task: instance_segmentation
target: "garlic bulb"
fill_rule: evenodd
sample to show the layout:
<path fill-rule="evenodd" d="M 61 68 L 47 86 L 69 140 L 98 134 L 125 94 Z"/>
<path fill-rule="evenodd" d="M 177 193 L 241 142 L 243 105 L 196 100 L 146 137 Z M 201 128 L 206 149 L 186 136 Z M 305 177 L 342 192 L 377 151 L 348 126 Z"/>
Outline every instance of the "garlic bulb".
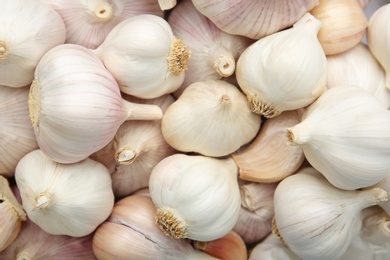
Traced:
<path fill-rule="evenodd" d="M 207 254 L 194 249 L 187 240 L 173 239 L 164 235 L 159 229 L 155 222 L 154 214 L 155 216 L 156 209 L 151 199 L 146 196 L 132 195 L 121 199 L 115 205 L 109 219 L 99 226 L 93 236 L 93 251 L 98 259 L 168 259 L 211 260 L 215 258 Z"/>
<path fill-rule="evenodd" d="M 195 82 L 209 80 L 215 80 L 233 75 L 235 69 L 236 61 L 241 54 L 253 41 L 245 37 L 226 33 L 221 30 L 217 27 L 206 17 L 201 14 L 193 5 L 191 0 L 186 0 L 179 3 L 171 12 L 168 18 L 169 23 L 175 36 L 183 40 L 191 51 L 191 58 L 188 63 L 188 69 L 186 72 L 184 81 L 180 88 L 174 93 L 176 97 L 180 96 L 186 87 Z"/>
<path fill-rule="evenodd" d="M 300 123 L 303 109 L 286 111 L 276 117 L 266 119 L 262 125 L 260 131 L 252 142 L 245 148 L 230 155 L 235 161 L 239 169 L 239 179 L 257 182 L 275 182 L 281 180 L 287 176 L 294 173 L 302 164 L 305 158 L 301 147 L 297 146 L 292 147 L 286 145 L 285 129 Z"/>
<path fill-rule="evenodd" d="M 170 26 L 167 21 L 158 16 L 146 14 L 131 17 L 121 22 L 109 33 L 104 41 L 95 51 L 118 82 L 122 92 L 136 97 L 148 99 L 151 98 L 156 98 L 165 94 L 171 93 L 178 89 L 182 83 L 188 66 L 188 61 L 190 57 L 190 52 L 181 39 L 177 39 L 173 34 Z"/>
<path fill-rule="evenodd" d="M 162 133 L 167 143 L 177 150 L 185 152 L 196 152 L 208 156 L 217 157 L 227 155 L 235 151 L 243 145 L 249 142 L 256 136 L 261 124 L 261 117 L 251 112 L 244 94 L 235 86 L 222 80 L 209 80 L 194 83 L 187 87 L 180 97 L 171 105 L 168 108 L 164 114 L 162 121 Z"/>
<path fill-rule="evenodd" d="M 385 85 L 385 74 L 383 69 L 372 54 L 365 43 L 360 43 L 351 49 L 342 53 L 333 55 L 327 56 L 328 69 L 327 88 L 345 85 L 356 85 L 366 90 L 376 97 L 382 103 L 385 108 L 390 108 L 390 89 L 387 89 Z"/>
<path fill-rule="evenodd" d="M 154 167 L 149 180 L 149 188 L 151 197 L 157 208 L 156 217 L 156 221 L 160 229 L 167 235 L 174 238 L 187 238 L 199 241 L 211 241 L 222 237 L 232 230 L 237 220 L 241 203 L 239 187 L 237 181 L 237 167 L 232 159 L 219 159 L 196 155 L 175 154 L 165 158 Z"/>
<path fill-rule="evenodd" d="M 390 36 L 390 28 L 389 24 L 390 20 L 390 3 L 382 5 L 377 9 L 374 12 L 370 17 L 367 29 L 367 40 L 368 46 L 371 52 L 375 57 L 381 65 L 385 71 L 385 82 L 386 86 L 390 89 L 390 49 L 387 43 Z"/>
<path fill-rule="evenodd" d="M 317 6 L 313 8 L 310 12 L 316 18 L 321 21 L 322 25 L 318 33 L 318 38 L 323 48 L 326 55 L 332 55 L 344 52 L 352 48 L 361 42 L 365 34 L 368 22 L 362 7 L 360 5 L 356 0 L 321 0 Z"/>
<path fill-rule="evenodd" d="M 26 221 L 26 214 L 23 209 L 22 205 L 20 205 L 13 193 L 6 178 L 0 175 L 0 235 L 1 233 L 0 242 L 0 252 L 7 248 L 15 239 L 18 235 L 20 231 L 22 225 L 22 221 Z"/>
<path fill-rule="evenodd" d="M 40 150 L 35 150 L 24 156 L 19 162 L 16 168 L 15 179 L 21 195 L 23 207 L 27 214 L 28 218 L 49 234 L 58 235 L 67 235 L 75 237 L 85 236 L 93 232 L 110 214 L 114 203 L 114 195 L 111 186 L 110 174 L 104 165 L 88 158 L 80 162 L 71 164 L 60 164 L 51 160 Z"/>
<path fill-rule="evenodd" d="M 51 8 L 35 0 L 1 0 L 0 21 L 1 26 L 0 31 L 0 85 L 12 87 L 22 87 L 30 84 L 33 79 L 34 70 L 40 59 L 48 50 L 57 45 L 64 43 L 66 34 L 64 23 L 60 16 Z"/>
<path fill-rule="evenodd" d="M 126 120 L 142 120 L 161 119 L 162 111 L 158 106 L 152 105 L 131 103 L 123 99 L 116 81 L 96 55 L 90 50 L 82 46 L 74 44 L 63 44 L 55 47 L 46 53 L 40 61 L 35 72 L 35 78 L 31 86 L 28 103 L 31 123 L 35 133 L 39 147 L 53 160 L 62 163 L 72 163 L 80 161 L 102 148 L 112 140 L 120 125 Z"/>
<path fill-rule="evenodd" d="M 66 28 L 66 42 L 80 45 L 93 49 L 98 47 L 104 40 L 109 32 L 118 24 L 122 21 L 133 16 L 143 14 L 151 14 L 163 17 L 163 13 L 158 4 L 155 0 L 145 0 L 141 1 L 133 0 L 52 0 L 40 0 L 40 1 L 48 4 L 59 13 L 65 24 Z"/>
<path fill-rule="evenodd" d="M 38 148 L 38 145 L 32 128 L 29 122 L 29 115 L 27 102 L 29 93 L 29 87 L 15 88 L 11 88 L 4 86 L 0 86 L 0 147 L 0 153 L 1 157 L 0 164 L 0 175 L 10 177 L 14 175 L 15 169 L 18 162 L 23 156 L 29 152 Z"/>
<path fill-rule="evenodd" d="M 306 158 L 311 165 L 319 171 L 335 186 L 342 189 L 352 190 L 370 186 L 382 180 L 390 172 L 390 111 L 384 108 L 376 98 L 360 87 L 352 86 L 342 86 L 329 89 L 305 110 L 301 123 L 287 129 L 287 138 L 290 145 L 298 145 L 302 147 Z"/>
<path fill-rule="evenodd" d="M 287 0 L 257 1 L 248 0 L 244 1 L 192 0 L 196 8 L 204 15 L 212 21 L 222 30 L 228 33 L 233 34 L 243 35 L 250 38 L 259 39 L 267 35 L 280 31 L 289 27 L 320 2 L 317 0 L 289 1 Z"/>
<path fill-rule="evenodd" d="M 321 26 L 321 22 L 307 12 L 301 19 L 296 22 L 292 28 L 284 30 L 262 38 L 251 45 L 243 52 L 237 62 L 236 75 L 237 80 L 240 87 L 247 96 L 252 111 L 270 118 L 278 115 L 282 112 L 288 110 L 293 110 L 307 106 L 311 103 L 326 90 L 327 66 L 326 57 L 322 48 L 317 38 L 317 33 Z"/>
<path fill-rule="evenodd" d="M 387 192 L 382 189 L 378 188 L 362 191 L 348 191 L 339 189 L 330 184 L 320 173 L 313 168 L 306 168 L 293 175 L 287 177 L 280 182 L 275 191 L 274 201 L 275 213 L 275 233 L 279 235 L 287 246 L 297 255 L 304 259 L 337 259 L 345 253 L 351 243 L 357 236 L 362 224 L 362 220 L 361 211 L 365 208 L 375 205 L 382 201 L 386 201 L 388 198 Z"/>

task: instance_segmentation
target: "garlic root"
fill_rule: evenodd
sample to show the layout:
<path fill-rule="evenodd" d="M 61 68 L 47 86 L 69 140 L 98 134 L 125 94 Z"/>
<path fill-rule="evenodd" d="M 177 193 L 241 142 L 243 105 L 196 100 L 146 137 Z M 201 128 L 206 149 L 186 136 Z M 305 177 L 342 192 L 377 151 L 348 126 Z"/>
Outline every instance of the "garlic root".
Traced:
<path fill-rule="evenodd" d="M 170 72 L 176 75 L 178 75 L 188 69 L 188 62 L 190 58 L 191 54 L 191 53 L 187 48 L 182 39 L 178 39 L 174 37 L 172 41 L 171 50 L 169 55 L 167 59 L 168 59 L 168 68 Z"/>
<path fill-rule="evenodd" d="M 157 209 L 156 216 L 156 222 L 161 230 L 168 236 L 172 238 L 183 238 L 187 237 L 187 230 L 188 228 L 186 223 L 184 219 L 178 211 L 172 208 L 168 207 L 164 207 Z"/>

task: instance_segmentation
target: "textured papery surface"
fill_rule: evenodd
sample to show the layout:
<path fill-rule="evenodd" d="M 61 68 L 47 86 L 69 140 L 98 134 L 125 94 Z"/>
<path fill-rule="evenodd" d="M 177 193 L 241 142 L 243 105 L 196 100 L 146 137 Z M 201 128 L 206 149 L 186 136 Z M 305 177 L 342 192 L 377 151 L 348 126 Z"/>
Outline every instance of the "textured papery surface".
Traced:
<path fill-rule="evenodd" d="M 273 234 L 269 234 L 266 238 L 255 246 L 251 251 L 249 256 L 249 260 L 267 259 L 290 260 L 302 260 L 298 256 L 293 253 L 279 238 Z"/>

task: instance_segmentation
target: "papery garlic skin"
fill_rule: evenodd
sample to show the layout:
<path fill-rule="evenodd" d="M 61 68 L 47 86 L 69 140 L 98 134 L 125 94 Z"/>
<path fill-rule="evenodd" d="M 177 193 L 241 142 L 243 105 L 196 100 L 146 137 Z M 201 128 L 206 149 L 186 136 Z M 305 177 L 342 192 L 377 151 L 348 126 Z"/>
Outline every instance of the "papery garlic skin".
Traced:
<path fill-rule="evenodd" d="M 370 187 L 368 188 L 372 188 L 376 187 L 381 188 L 385 190 L 389 193 L 390 193 L 390 173 L 388 173 L 381 181 L 377 183 Z M 378 205 L 385 210 L 388 215 L 390 216 L 390 202 L 387 201 L 379 203 L 381 204 Z"/>
<path fill-rule="evenodd" d="M 85 236 L 91 234 L 110 214 L 114 204 L 114 195 L 111 186 L 111 181 L 108 169 L 102 164 L 88 158 L 80 162 L 71 164 L 60 164 L 51 160 L 40 150 L 35 150 L 22 158 L 18 163 L 15 174 L 15 179 L 21 195 L 23 206 L 29 218 L 47 233 L 55 235 L 65 235 L 77 237 Z"/>
<path fill-rule="evenodd" d="M 190 57 L 190 52 L 186 47 L 184 42 L 174 36 L 171 28 L 167 21 L 160 17 L 155 15 L 143 14 L 126 19 L 119 24 L 109 33 L 104 41 L 95 51 L 118 82 L 122 92 L 136 97 L 145 99 L 154 98 L 171 93 L 178 89 L 182 83 L 184 79 Z M 147 30 L 148 34 L 144 34 Z"/>
<path fill-rule="evenodd" d="M 151 174 L 149 181 L 149 188 L 151 197 L 157 208 L 156 221 L 162 231 L 167 235 L 174 238 L 187 238 L 199 241 L 210 241 L 222 237 L 232 230 L 238 218 L 241 203 L 239 187 L 237 181 L 237 168 L 232 159 L 219 159 L 198 155 L 175 154 L 164 159 L 155 166 Z"/>
<path fill-rule="evenodd" d="M 50 49 L 55 46 L 64 43 L 66 34 L 64 23 L 60 16 L 51 8 L 35 0 L 15 0 L 11 1 L 5 0 L 1 0 L 0 22 L 1 26 L 0 31 L 0 85 L 11 87 L 22 87 L 30 84 L 34 76 L 34 70 L 42 56 Z"/>
<path fill-rule="evenodd" d="M 296 22 L 292 28 L 284 30 L 262 38 L 251 45 L 243 52 L 237 62 L 236 75 L 237 80 L 240 87 L 246 95 L 252 111 L 269 118 L 279 115 L 282 111 L 293 110 L 307 106 L 322 94 L 326 89 L 327 67 L 326 56 L 317 38 L 317 33 L 321 26 L 321 22 L 307 12 L 301 19 Z"/>
<path fill-rule="evenodd" d="M 302 169 L 297 173 L 286 178 L 280 182 L 275 191 L 274 199 L 276 228 L 274 232 L 278 234 L 284 242 L 295 254 L 304 259 L 337 259 L 344 254 L 352 242 L 357 236 L 362 224 L 362 220 L 361 211 L 365 208 L 375 205 L 382 201 L 386 201 L 388 198 L 387 192 L 380 188 L 376 188 L 364 191 L 348 191 L 339 189 L 330 184 L 318 171 L 311 167 Z"/>
<path fill-rule="evenodd" d="M 243 145 L 249 142 L 256 136 L 261 125 L 261 117 L 250 110 L 244 94 L 235 86 L 227 82 L 220 80 L 209 80 L 194 83 L 187 87 L 180 97 L 171 105 L 168 108 L 164 114 L 162 121 L 162 133 L 167 143 L 177 150 L 184 152 L 196 152 L 206 156 L 217 157 L 224 156 L 236 151 Z"/>
<path fill-rule="evenodd" d="M 289 144 L 301 146 L 309 163 L 320 172 L 335 186 L 342 189 L 352 190 L 373 185 L 384 179 L 390 171 L 390 113 L 376 98 L 360 87 L 352 86 L 338 86 L 328 90 L 306 109 L 301 123 L 287 129 L 287 137 Z"/>

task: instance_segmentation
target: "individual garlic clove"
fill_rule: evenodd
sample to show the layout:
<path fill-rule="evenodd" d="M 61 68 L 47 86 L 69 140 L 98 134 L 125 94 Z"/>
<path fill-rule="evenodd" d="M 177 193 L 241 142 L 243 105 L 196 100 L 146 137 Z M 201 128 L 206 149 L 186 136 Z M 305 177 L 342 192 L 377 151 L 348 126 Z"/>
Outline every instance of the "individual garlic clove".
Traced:
<path fill-rule="evenodd" d="M 262 125 L 259 132 L 252 142 L 245 148 L 230 155 L 235 161 L 239 169 L 239 178 L 243 180 L 258 182 L 266 182 L 266 183 L 279 181 L 289 175 L 293 174 L 302 164 L 305 158 L 302 149 L 298 146 L 292 147 L 286 146 L 285 129 L 299 123 L 303 112 L 302 108 L 299 110 L 285 111 L 276 117 L 266 119 Z"/>
<path fill-rule="evenodd" d="M 14 175 L 15 169 L 18 162 L 23 156 L 29 152 L 38 148 L 38 145 L 32 128 L 29 122 L 29 115 L 27 102 L 29 93 L 29 88 L 26 86 L 22 88 L 11 88 L 4 86 L 0 86 L 0 135 L 1 135 L 0 142 L 0 154 L 2 159 L 0 161 L 0 175 L 10 177 Z"/>
<path fill-rule="evenodd" d="M 196 152 L 207 156 L 218 157 L 227 155 L 235 151 L 245 144 L 251 141 L 257 134 L 261 124 L 261 117 L 251 112 L 244 94 L 235 86 L 227 82 L 220 80 L 207 80 L 209 81 L 196 82 L 187 87 L 180 97 L 171 105 L 168 108 L 164 114 L 162 121 L 162 132 L 164 137 L 168 144 L 178 151 L 187 152 Z"/>
<path fill-rule="evenodd" d="M 232 230 L 238 218 L 241 203 L 240 194 L 237 178 L 237 167 L 232 159 L 219 159 L 198 155 L 174 154 L 162 160 L 154 167 L 149 180 L 149 188 L 151 197 L 157 208 L 156 217 L 156 222 L 161 230 L 168 236 L 175 238 L 187 238 L 203 242 L 217 239 L 222 237 Z"/>
<path fill-rule="evenodd" d="M 268 207 L 269 204 L 273 204 L 273 200 L 274 192 L 278 183 L 260 183 L 250 182 L 240 186 L 241 201 L 241 205 L 245 208 L 251 211 L 254 211 L 260 208 L 264 207 Z"/>
<path fill-rule="evenodd" d="M 251 109 L 254 112 L 269 118 L 279 115 L 283 111 L 302 108 L 310 104 L 326 90 L 327 66 L 326 56 L 317 38 L 317 33 L 321 26 L 321 22 L 308 13 L 307 13 L 295 23 L 293 27 L 262 38 L 251 45 L 243 52 L 237 62 L 236 75 L 237 80 L 240 87 L 246 95 Z"/>
<path fill-rule="evenodd" d="M 323 48 L 326 55 L 332 55 L 344 52 L 352 48 L 361 42 L 365 34 L 368 22 L 362 7 L 360 5 L 356 0 L 321 0 L 317 6 L 313 8 L 310 12 L 316 18 L 321 21 L 322 25 L 318 33 L 318 38 Z"/>
<path fill-rule="evenodd" d="M 34 76 L 34 70 L 42 56 L 49 50 L 54 47 L 65 42 L 66 32 L 64 23 L 60 16 L 51 8 L 35 0 L 15 0 L 11 1 L 5 0 L 1 0 L 0 22 L 1 26 L 0 31 L 0 85 L 11 87 L 22 87 L 30 84 Z"/>
<path fill-rule="evenodd" d="M 342 189 L 352 190 L 373 185 L 383 179 L 390 171 L 390 113 L 376 98 L 360 87 L 352 86 L 338 86 L 328 90 L 306 109 L 301 123 L 287 129 L 287 137 L 289 144 L 301 146 L 309 163 L 320 172 L 335 186 Z"/>
<path fill-rule="evenodd" d="M 114 204 L 114 195 L 111 186 L 111 179 L 107 168 L 102 164 L 88 158 L 80 162 L 71 164 L 60 164 L 51 160 L 40 150 L 36 150 L 24 156 L 19 162 L 16 168 L 15 177 L 16 183 L 19 189 L 25 211 L 30 219 L 47 233 L 55 235 L 66 235 L 76 237 L 85 236 L 92 233 L 110 214 Z"/>
<path fill-rule="evenodd" d="M 122 92 L 139 98 L 150 99 L 174 92 L 178 89 L 184 80 L 185 75 L 190 57 L 190 53 L 182 39 L 179 39 L 174 36 L 171 28 L 167 21 L 158 16 L 147 14 L 132 17 L 125 20 L 118 24 L 107 36 L 103 43 L 94 51 L 102 60 L 107 68 L 113 75 L 118 82 Z"/>
<path fill-rule="evenodd" d="M 262 1 L 253 1 L 249 0 L 243 1 L 237 1 L 197 0 L 193 0 L 194 5 L 201 13 L 207 17 L 222 30 L 230 34 L 237 35 L 242 35 L 249 38 L 258 39 L 290 27 L 294 23 L 306 13 L 319 3 L 319 0 L 288 1 L 284 0 Z"/>
<path fill-rule="evenodd" d="M 176 6 L 177 2 L 177 0 L 158 0 L 158 3 L 161 10 L 169 10 Z"/>
<path fill-rule="evenodd" d="M 206 17 L 199 12 L 193 5 L 191 0 L 186 0 L 180 2 L 171 12 L 168 18 L 168 22 L 171 26 L 173 32 L 175 36 L 183 40 L 191 51 L 191 58 L 188 63 L 188 69 L 186 72 L 184 81 L 179 89 L 174 92 L 175 97 L 179 97 L 186 87 L 198 81 L 212 80 L 216 80 L 233 75 L 235 70 L 236 62 L 241 53 L 254 41 L 242 36 L 229 34 L 224 32 L 217 27 Z"/>
<path fill-rule="evenodd" d="M 377 204 L 388 199 L 387 191 L 378 188 L 362 191 L 350 191 L 338 189 L 332 185 L 316 170 L 310 167 L 301 170 L 297 173 L 287 177 L 279 183 L 275 191 L 274 201 L 275 213 L 275 224 L 273 232 L 278 235 L 291 250 L 300 257 L 304 259 L 337 259 L 344 254 L 352 242 L 357 236 L 362 224 L 362 217 L 361 213 L 363 209 Z"/>

